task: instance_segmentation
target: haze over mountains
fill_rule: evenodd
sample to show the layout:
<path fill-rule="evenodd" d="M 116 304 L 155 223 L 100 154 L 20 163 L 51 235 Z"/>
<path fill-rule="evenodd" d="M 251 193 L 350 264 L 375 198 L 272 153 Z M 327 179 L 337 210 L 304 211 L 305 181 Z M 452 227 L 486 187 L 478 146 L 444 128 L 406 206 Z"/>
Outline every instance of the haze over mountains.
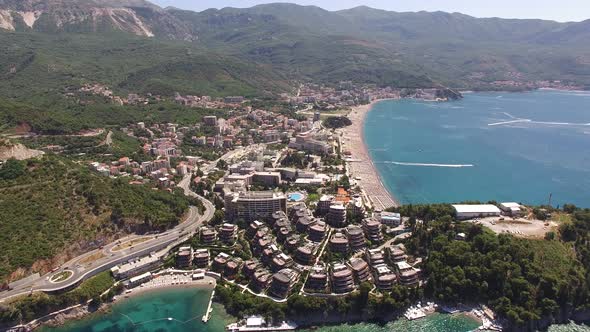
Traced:
<path fill-rule="evenodd" d="M 121 70 L 120 58 L 110 47 L 117 44 L 118 50 L 126 50 L 126 45 L 140 49 L 152 45 L 151 53 L 158 61 L 127 63 L 117 79 L 107 78 L 105 83 L 124 90 L 137 89 L 144 92 L 151 88 L 167 94 L 180 90 L 197 94 L 214 91 L 225 94 L 241 91 L 213 86 L 212 80 L 228 76 L 233 83 L 247 85 L 245 90 L 268 93 L 287 90 L 298 81 L 335 82 L 342 80 L 406 87 L 446 86 L 470 89 L 492 89 L 494 81 L 513 81 L 562 80 L 581 86 L 590 86 L 590 20 L 576 23 L 560 23 L 551 21 L 480 18 L 454 13 L 434 12 L 400 13 L 361 7 L 333 12 L 316 7 L 279 3 L 243 9 L 228 8 L 195 12 L 169 8 L 164 9 L 143 0 L 116 1 L 112 0 L 0 0 L 0 40 L 11 46 L 0 66 L 0 73 L 11 72 L 11 79 L 18 79 L 19 71 L 44 59 L 38 56 L 21 69 L 18 60 L 26 48 L 30 54 L 51 53 L 51 61 L 65 63 L 75 55 L 63 50 L 54 53 L 46 38 L 65 38 L 72 52 L 90 47 L 103 54 L 92 62 L 101 71 Z M 85 65 L 62 73 L 74 82 L 93 80 Z M 194 76 L 210 85 L 205 89 L 184 84 Z M 245 78 L 237 68 L 260 68 L 264 66 L 265 75 L 259 71 Z M 207 65 L 207 75 L 193 69 L 213 60 L 218 62 L 214 65 Z M 160 56 L 161 49 L 175 49 L 175 56 Z M 141 82 L 130 82 L 141 76 Z M 181 77 L 171 77 L 170 71 Z M 273 83 L 256 85 L 264 81 Z M 167 71 L 159 70 L 166 65 Z"/>

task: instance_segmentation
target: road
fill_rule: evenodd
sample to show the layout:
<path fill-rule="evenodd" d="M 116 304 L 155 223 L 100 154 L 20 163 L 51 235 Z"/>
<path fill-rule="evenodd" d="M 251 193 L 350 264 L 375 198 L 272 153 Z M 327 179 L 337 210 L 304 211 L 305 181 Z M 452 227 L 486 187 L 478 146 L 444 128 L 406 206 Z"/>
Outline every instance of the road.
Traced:
<path fill-rule="evenodd" d="M 216 209 L 211 202 L 191 191 L 189 186 L 191 175 L 187 174 L 178 186 L 184 190 L 186 195 L 198 198 L 204 204 L 205 208 L 203 215 L 199 215 L 197 207 L 191 206 L 187 215 L 181 224 L 166 232 L 144 236 L 133 235 L 77 257 L 62 265 L 58 270 L 22 283 L 11 290 L 0 292 L 0 302 L 16 296 L 27 294 L 33 291 L 53 292 L 73 288 L 80 282 L 103 271 L 108 270 L 112 267 L 136 257 L 144 256 L 157 251 L 167 252 L 166 248 L 175 246 L 187 240 L 204 222 L 212 219 Z M 71 271 L 74 275 L 62 282 L 51 282 L 49 277 L 66 270 Z M 119 244 L 124 244 L 131 241 L 139 241 L 143 238 L 148 239 L 124 249 L 116 248 Z M 88 259 L 94 257 L 96 259 Z"/>

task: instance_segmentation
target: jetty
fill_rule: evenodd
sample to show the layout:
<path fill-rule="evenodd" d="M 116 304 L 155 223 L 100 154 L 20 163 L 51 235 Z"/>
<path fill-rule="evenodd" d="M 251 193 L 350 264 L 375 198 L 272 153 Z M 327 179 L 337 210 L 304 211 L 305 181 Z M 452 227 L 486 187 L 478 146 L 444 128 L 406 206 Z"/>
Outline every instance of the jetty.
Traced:
<path fill-rule="evenodd" d="M 215 290 L 213 290 L 211 294 L 211 296 L 208 305 L 205 315 L 203 315 L 202 320 L 203 323 L 207 323 L 210 320 L 212 312 L 212 307 L 213 299 L 215 294 Z"/>

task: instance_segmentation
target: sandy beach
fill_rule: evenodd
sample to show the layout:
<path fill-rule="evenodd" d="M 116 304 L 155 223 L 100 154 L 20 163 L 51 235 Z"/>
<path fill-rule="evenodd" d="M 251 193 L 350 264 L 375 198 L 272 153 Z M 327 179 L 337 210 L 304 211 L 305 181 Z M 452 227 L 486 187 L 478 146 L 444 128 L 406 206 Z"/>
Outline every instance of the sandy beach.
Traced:
<path fill-rule="evenodd" d="M 368 105 L 363 105 L 354 107 L 348 116 L 352 123 L 352 125 L 341 130 L 343 147 L 343 151 L 350 152 L 346 159 L 350 178 L 358 184 L 362 190 L 364 198 L 371 207 L 375 210 L 384 210 L 391 207 L 399 206 L 398 201 L 388 191 L 383 184 L 380 176 L 371 159 L 366 145 L 364 141 L 364 122 L 367 114 L 376 103 L 383 100 L 375 101 Z"/>
<path fill-rule="evenodd" d="M 207 276 L 203 279 L 199 280 L 192 280 L 191 276 L 177 275 L 161 275 L 137 287 L 131 289 L 130 292 L 126 292 L 116 297 L 115 301 L 117 301 L 148 292 L 174 288 L 196 288 L 212 290 L 215 289 L 216 283 L 216 279 Z"/>

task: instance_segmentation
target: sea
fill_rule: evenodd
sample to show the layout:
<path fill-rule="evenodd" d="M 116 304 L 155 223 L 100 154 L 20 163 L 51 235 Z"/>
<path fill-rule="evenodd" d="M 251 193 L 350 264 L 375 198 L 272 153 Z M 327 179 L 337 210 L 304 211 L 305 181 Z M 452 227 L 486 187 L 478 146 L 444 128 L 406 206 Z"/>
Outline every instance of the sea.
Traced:
<path fill-rule="evenodd" d="M 475 201 L 507 201 L 533 205 L 550 204 L 554 206 L 572 203 L 581 207 L 590 207 L 590 92 L 573 92 L 538 90 L 524 93 L 466 93 L 462 100 L 447 102 L 431 102 L 416 100 L 384 101 L 377 103 L 367 115 L 364 126 L 364 137 L 368 150 L 385 186 L 396 199 L 404 204 Z"/>
<path fill-rule="evenodd" d="M 211 319 L 206 325 L 201 319 L 206 309 L 211 292 L 210 290 L 190 288 L 171 288 L 146 292 L 120 301 L 114 304 L 108 312 L 95 314 L 82 320 L 70 322 L 63 326 L 55 328 L 44 327 L 39 330 L 45 332 L 145 332 L 158 332 L 162 331 L 178 332 L 182 331 L 205 332 L 224 332 L 226 325 L 235 321 L 219 304 L 214 304 Z M 322 332 L 357 331 L 371 332 L 392 331 L 403 331 L 464 332 L 472 330 L 479 326 L 478 322 L 467 316 L 461 315 L 453 315 L 435 314 L 427 318 L 410 322 L 404 319 L 399 320 L 386 325 L 379 325 L 366 323 L 346 325 L 347 324 L 319 328 L 314 330 Z"/>
<path fill-rule="evenodd" d="M 81 320 L 69 322 L 65 325 L 57 328 L 41 327 L 40 332 L 178 332 L 182 331 L 199 332 L 224 332 L 226 324 L 236 321 L 224 311 L 223 306 L 214 303 L 211 319 L 207 324 L 201 322 L 201 317 L 205 312 L 211 290 L 191 288 L 169 288 L 156 290 L 133 296 L 115 303 L 108 312 L 95 314 Z M 384 325 L 379 325 L 370 323 L 346 324 L 323 327 L 312 330 L 301 330 L 305 332 L 405 332 L 410 331 L 433 332 L 465 332 L 475 330 L 480 324 L 467 316 L 458 314 L 450 315 L 438 313 L 419 320 L 409 321 L 403 318 Z M 590 332 L 590 327 L 573 324 L 565 325 L 558 325 L 551 327 L 550 332 Z"/>
<path fill-rule="evenodd" d="M 571 203 L 590 208 L 590 93 L 547 91 L 537 91 L 527 93 L 469 93 L 460 101 L 440 103 L 409 100 L 379 102 L 368 115 L 365 124 L 365 141 L 384 183 L 394 196 L 403 203 L 457 202 L 468 200 L 516 201 L 528 204 L 547 204 L 550 194 L 553 205 Z M 41 327 L 42 332 L 162 332 L 166 331 L 221 332 L 234 319 L 227 314 L 221 305 L 215 303 L 211 320 L 206 324 L 201 322 L 211 290 L 171 288 L 146 292 L 115 303 L 108 312 L 95 314 L 57 328 Z M 327 326 L 313 330 L 321 332 L 382 332 L 413 331 L 436 332 L 466 332 L 474 329 L 480 324 L 467 316 L 459 315 L 435 314 L 412 322 L 402 319 L 383 325 L 368 323 Z M 590 332 L 589 326 L 572 324 L 551 326 L 550 332 Z"/>

